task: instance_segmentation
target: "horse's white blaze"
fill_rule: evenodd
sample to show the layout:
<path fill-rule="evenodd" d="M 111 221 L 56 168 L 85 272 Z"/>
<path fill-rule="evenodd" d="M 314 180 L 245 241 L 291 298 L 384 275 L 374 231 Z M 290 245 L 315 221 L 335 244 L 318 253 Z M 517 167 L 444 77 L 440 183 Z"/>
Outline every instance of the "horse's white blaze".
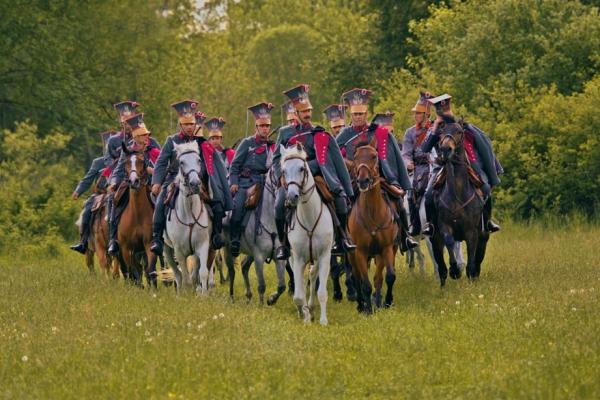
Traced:
<path fill-rule="evenodd" d="M 131 154 L 133 155 L 130 155 L 130 166 L 131 168 L 129 176 L 129 180 L 130 182 L 134 182 L 137 178 L 136 161 L 137 157 L 135 154 Z"/>

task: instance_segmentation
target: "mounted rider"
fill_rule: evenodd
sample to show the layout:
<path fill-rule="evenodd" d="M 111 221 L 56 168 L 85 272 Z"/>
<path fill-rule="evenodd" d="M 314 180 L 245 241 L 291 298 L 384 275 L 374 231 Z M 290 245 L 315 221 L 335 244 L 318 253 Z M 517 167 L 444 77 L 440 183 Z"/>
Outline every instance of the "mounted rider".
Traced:
<path fill-rule="evenodd" d="M 233 208 L 230 224 L 231 244 L 230 248 L 232 256 L 237 257 L 240 252 L 240 238 L 245 229 L 243 224 L 248 190 L 255 185 L 261 190 L 264 186 L 266 174 L 270 167 L 274 145 L 268 138 L 271 125 L 271 113 L 274 106 L 270 103 L 262 102 L 249 108 L 255 119 L 255 135 L 242 140 L 238 146 L 231 165 L 229 179 L 231 192 L 234 197 Z"/>
<path fill-rule="evenodd" d="M 333 136 L 337 136 L 341 130 L 345 127 L 345 120 L 344 109 L 343 105 L 337 104 L 332 104 L 324 109 L 323 113 L 329 123 Z"/>
<path fill-rule="evenodd" d="M 232 200 L 229 192 L 225 166 L 213 148 L 205 138 L 193 135 L 196 128 L 196 119 L 194 113 L 198 105 L 198 101 L 186 100 L 171 105 L 178 112 L 178 123 L 180 131 L 167 138 L 156 163 L 152 181 L 152 193 L 158 195 L 153 220 L 153 237 L 151 249 L 156 255 L 161 255 L 163 250 L 163 233 L 166 221 L 165 208 L 164 204 L 167 192 L 167 187 L 173 182 L 179 171 L 179 164 L 174 144 L 188 143 L 195 140 L 199 145 L 200 155 L 202 162 L 202 173 L 203 181 L 210 190 L 212 197 L 210 203 L 213 225 L 211 243 L 214 249 L 218 249 L 223 246 L 222 229 L 222 222 L 225 212 L 232 208 Z"/>
<path fill-rule="evenodd" d="M 430 114 L 431 104 L 428 100 L 432 96 L 427 92 L 420 92 L 420 96 L 412 110 L 415 124 L 405 131 L 402 150 L 402 156 L 409 172 L 413 174 L 413 179 L 412 184 L 413 190 L 412 194 L 408 199 L 411 224 L 409 232 L 411 236 L 419 235 L 421 231 L 421 223 L 419 215 L 419 204 L 424 194 L 429 180 L 431 159 L 430 153 L 423 152 L 421 146 L 427 135 L 427 131 L 431 127 Z"/>
<path fill-rule="evenodd" d="M 228 171 L 230 167 L 234 157 L 236 151 L 231 148 L 227 148 L 223 146 L 223 133 L 224 127 L 226 123 L 222 117 L 214 117 L 207 121 L 206 122 L 206 127 L 208 131 L 208 140 L 222 160 Z"/>
<path fill-rule="evenodd" d="M 297 114 L 293 104 L 291 100 L 288 100 L 281 106 L 282 110 L 282 114 L 285 118 L 284 117 L 285 122 L 286 123 L 282 125 L 291 125 L 295 126 L 299 124 L 301 122 L 300 121 Z"/>
<path fill-rule="evenodd" d="M 276 181 L 280 183 L 276 200 L 276 222 L 279 239 L 282 244 L 277 250 L 275 259 L 286 260 L 290 255 L 290 251 L 286 233 L 286 220 L 285 203 L 286 191 L 284 186 L 281 182 L 281 163 L 280 145 L 286 147 L 298 143 L 302 144 L 307 155 L 307 162 L 313 175 L 323 177 L 329 190 L 334 196 L 337 219 L 339 223 L 337 236 L 332 252 L 337 253 L 351 251 L 356 248 L 349 236 L 347 229 L 348 203 L 353 194 L 350 178 L 338 146 L 333 137 L 321 127 L 312 125 L 312 106 L 308 98 L 309 86 L 304 84 L 283 92 L 291 101 L 299 117 L 299 123 L 295 125 L 287 125 L 280 129 L 274 152 L 273 162 Z"/>
<path fill-rule="evenodd" d="M 160 152 L 160 146 L 150 140 L 150 131 L 147 129 L 143 119 L 144 113 L 139 113 L 128 118 L 124 121 L 129 128 L 132 138 L 126 145 L 129 150 L 143 153 L 144 155 L 148 176 L 152 175 L 155 163 Z M 109 242 L 108 253 L 112 255 L 116 254 L 119 250 L 119 245 L 117 240 L 118 226 L 120 219 L 120 213 L 113 203 L 112 211 L 109 215 Z M 109 192 L 114 193 L 122 182 L 126 179 L 125 164 L 128 159 L 127 155 L 122 150 L 116 167 L 112 172 L 109 179 Z"/>
<path fill-rule="evenodd" d="M 92 209 L 95 199 L 98 195 L 106 192 L 107 184 L 107 178 L 103 176 L 103 172 L 106 166 L 105 161 L 105 157 L 101 156 L 93 160 L 89 169 L 85 175 L 80 181 L 71 196 L 72 200 L 77 200 L 80 196 L 93 186 L 93 191 L 89 198 L 85 201 L 81 218 L 80 231 L 80 241 L 77 245 L 70 246 L 71 249 L 84 254 L 86 253 L 91 227 L 92 213 Z M 113 130 L 100 133 L 103 144 L 104 149 L 111 134 L 115 134 Z"/>
<path fill-rule="evenodd" d="M 342 95 L 344 102 L 349 106 L 351 115 L 351 125 L 341 130 L 336 140 L 345 158 L 349 161 L 353 161 L 355 151 L 357 146 L 370 142 L 375 138 L 381 174 L 386 182 L 393 187 L 402 189 L 407 192 L 411 190 L 410 181 L 402 159 L 400 149 L 396 139 L 384 125 L 379 125 L 375 123 L 367 124 L 368 107 L 371 91 L 365 89 L 355 88 Z M 397 201 L 398 221 L 402 238 L 400 245 L 403 249 L 416 247 L 418 244 L 407 234 L 408 224 L 406 213 L 401 201 Z"/>
<path fill-rule="evenodd" d="M 481 187 L 484 198 L 484 207 L 483 211 L 484 227 L 488 232 L 497 232 L 501 227 L 491 220 L 492 210 L 491 192 L 493 187 L 500 183 L 499 175 L 504 171 L 495 156 L 490 140 L 485 133 L 472 124 L 463 123 L 464 139 L 464 148 L 468 161 L 483 183 Z M 428 153 L 434 148 L 438 149 L 440 137 L 444 130 L 445 125 L 459 122 L 451 110 L 451 96 L 446 94 L 427 100 L 435 106 L 437 117 L 430 129 L 424 142 L 421 147 L 422 152 Z M 436 209 L 433 199 L 433 187 L 436 178 L 441 169 L 440 164 L 434 163 L 425 195 L 425 202 L 428 224 L 423 230 L 424 234 L 429 235 L 433 234 L 433 223 L 436 213 Z"/>

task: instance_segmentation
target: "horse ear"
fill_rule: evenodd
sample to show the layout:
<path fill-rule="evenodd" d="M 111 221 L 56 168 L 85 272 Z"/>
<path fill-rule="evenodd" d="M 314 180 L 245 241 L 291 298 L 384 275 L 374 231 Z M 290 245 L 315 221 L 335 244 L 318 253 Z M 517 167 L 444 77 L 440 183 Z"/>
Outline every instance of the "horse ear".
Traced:
<path fill-rule="evenodd" d="M 285 156 L 286 152 L 286 147 L 282 144 L 280 144 L 280 153 L 282 157 Z"/>
<path fill-rule="evenodd" d="M 299 142 L 297 142 L 296 145 L 296 149 L 298 152 L 302 152 L 304 149 L 301 143 Z"/>

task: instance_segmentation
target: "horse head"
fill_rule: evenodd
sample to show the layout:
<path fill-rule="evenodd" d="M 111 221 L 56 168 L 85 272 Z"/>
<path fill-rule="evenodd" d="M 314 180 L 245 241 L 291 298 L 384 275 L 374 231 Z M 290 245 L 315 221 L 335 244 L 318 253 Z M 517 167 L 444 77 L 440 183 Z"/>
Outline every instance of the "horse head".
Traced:
<path fill-rule="evenodd" d="M 125 171 L 128 178 L 129 187 L 135 190 L 139 190 L 142 185 L 142 181 L 146 179 L 148 175 L 146 169 L 146 160 L 143 153 L 129 148 L 123 143 L 122 146 L 122 150 L 126 156 L 127 160 L 125 164 Z"/>
<path fill-rule="evenodd" d="M 376 148 L 376 142 L 375 137 L 369 143 L 365 142 L 359 143 L 355 149 L 354 160 L 354 173 L 358 186 L 360 192 L 365 192 L 371 190 L 379 177 L 379 165 L 378 154 Z"/>
<path fill-rule="evenodd" d="M 290 207 L 295 208 L 301 195 L 303 194 L 303 189 L 309 178 L 309 167 L 306 161 L 307 156 L 301 143 L 297 143 L 296 145 L 286 149 L 282 144 L 280 148 L 281 156 L 281 163 L 282 175 L 284 179 L 284 186 L 286 190 L 286 201 Z"/>
<path fill-rule="evenodd" d="M 453 159 L 455 155 L 459 155 L 462 153 L 456 150 L 462 149 L 464 138 L 464 132 L 460 123 L 456 122 L 448 122 L 441 128 L 440 137 L 440 158 L 442 163 L 445 163 Z"/>
<path fill-rule="evenodd" d="M 188 189 L 191 194 L 200 194 L 201 179 L 200 175 L 201 167 L 200 156 L 198 144 L 195 140 L 191 142 L 180 144 L 175 144 L 175 150 L 177 155 L 177 159 L 179 163 L 179 174 L 184 186 Z"/>

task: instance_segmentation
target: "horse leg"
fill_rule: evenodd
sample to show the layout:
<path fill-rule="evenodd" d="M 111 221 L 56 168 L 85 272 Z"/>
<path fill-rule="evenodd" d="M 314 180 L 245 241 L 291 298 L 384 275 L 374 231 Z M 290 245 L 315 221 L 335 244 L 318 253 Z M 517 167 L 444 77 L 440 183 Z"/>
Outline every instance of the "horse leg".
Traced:
<path fill-rule="evenodd" d="M 200 288 L 200 293 L 207 296 L 209 287 L 208 284 L 209 271 L 208 268 L 210 245 L 209 244 L 209 239 L 206 239 L 201 245 L 199 250 L 196 250 L 196 255 L 198 258 L 200 264 L 199 269 L 199 284 L 197 287 L 197 292 Z"/>
<path fill-rule="evenodd" d="M 346 276 L 345 280 L 347 300 L 352 302 L 357 300 L 356 287 L 354 280 L 351 266 L 346 257 L 343 264 Z"/>
<path fill-rule="evenodd" d="M 264 275 L 264 260 L 260 257 L 255 257 L 254 262 L 256 273 L 258 283 L 257 290 L 259 294 L 259 304 L 262 305 L 264 304 L 264 296 L 266 289 L 266 285 Z"/>
<path fill-rule="evenodd" d="M 430 258 L 432 262 L 434 269 L 434 276 L 441 282 L 439 271 L 439 267 L 434 254 L 434 245 L 432 239 L 428 237 L 426 237 L 426 243 Z"/>
<path fill-rule="evenodd" d="M 223 268 L 223 262 L 224 264 L 223 255 L 223 251 L 218 251 L 215 256 L 215 264 L 219 273 L 219 280 L 220 284 L 224 284 L 228 279 L 229 278 L 224 275 Z"/>
<path fill-rule="evenodd" d="M 334 301 L 340 302 L 343 297 L 340 282 L 341 268 L 342 270 L 343 265 L 337 262 L 336 256 L 332 256 L 330 263 L 331 275 L 333 287 L 333 297 Z"/>
<path fill-rule="evenodd" d="M 186 281 L 187 279 L 186 274 L 188 273 L 187 269 L 186 258 L 183 254 L 179 249 L 175 248 L 174 251 L 174 259 L 175 263 L 172 267 L 174 274 L 176 286 L 177 293 L 182 293 L 185 289 Z"/>
<path fill-rule="evenodd" d="M 425 257 L 421 246 L 419 245 L 414 249 L 416 252 L 419 268 L 419 271 L 422 275 L 425 271 Z"/>
<path fill-rule="evenodd" d="M 327 312 L 326 314 L 328 295 L 327 288 L 327 284 L 323 284 L 319 287 L 317 295 L 320 305 L 320 321 L 319 321 L 321 325 L 328 325 Z M 327 251 L 326 254 L 322 254 L 318 261 L 318 271 L 320 282 L 327 282 L 331 267 L 330 263 L 331 261 L 330 251 Z"/>
<path fill-rule="evenodd" d="M 288 274 L 289 279 L 288 284 L 288 294 L 293 296 L 294 292 L 295 285 L 294 278 L 294 273 L 292 268 L 289 261 L 290 260 L 286 261 L 285 268 Z"/>
<path fill-rule="evenodd" d="M 455 243 L 454 237 L 450 231 L 446 229 L 442 229 L 442 234 L 445 246 L 447 250 L 449 255 L 450 271 L 450 277 L 453 279 L 459 279 L 461 275 L 461 271 L 458 267 L 455 255 L 454 253 Z"/>
<path fill-rule="evenodd" d="M 458 268 L 462 271 L 465 268 L 466 264 L 462 251 L 462 249 L 461 242 L 456 242 L 454 248 L 454 253 L 458 264 Z"/>
<path fill-rule="evenodd" d="M 371 297 L 371 292 L 372 290 L 368 275 L 368 260 L 366 256 L 357 250 L 349 254 L 349 259 L 352 266 L 352 274 L 354 278 L 354 281 L 357 294 L 357 311 L 372 314 Z"/>
<path fill-rule="evenodd" d="M 148 283 L 151 287 L 157 288 L 157 279 L 156 268 L 157 258 L 155 254 L 150 251 L 149 244 L 146 248 L 146 253 L 147 267 L 145 272 Z"/>
<path fill-rule="evenodd" d="M 96 254 L 99 262 L 99 266 L 102 273 L 108 277 L 110 273 L 110 267 L 107 253 L 103 252 L 104 251 L 100 251 Z"/>
<path fill-rule="evenodd" d="M 472 230 L 466 234 L 467 258 L 467 262 L 466 271 L 468 279 L 471 280 L 475 279 L 474 274 L 476 254 L 478 242 L 478 232 Z"/>
<path fill-rule="evenodd" d="M 481 269 L 481 265 L 484 259 L 486 251 L 487 243 L 489 239 L 489 233 L 485 232 L 486 233 L 480 233 L 478 239 L 474 265 L 474 274 L 473 276 L 475 279 L 479 278 L 480 273 Z"/>
<path fill-rule="evenodd" d="M 211 289 L 216 287 L 215 280 L 215 275 L 216 263 L 213 261 L 209 268 L 209 273 L 208 284 Z"/>
<path fill-rule="evenodd" d="M 88 248 L 86 251 L 85 255 L 86 265 L 88 269 L 91 274 L 95 273 L 94 266 L 94 252 L 89 249 L 89 245 Z"/>
<path fill-rule="evenodd" d="M 310 315 L 310 322 L 314 321 L 314 314 L 315 300 L 317 293 L 317 288 L 320 290 L 322 286 L 326 286 L 326 280 L 324 284 L 318 284 L 322 282 L 318 277 L 318 264 L 311 264 L 309 267 L 309 291 L 308 308 Z"/>
<path fill-rule="evenodd" d="M 373 297 L 373 301 L 377 309 L 381 308 L 382 304 L 381 289 L 382 289 L 383 281 L 384 260 L 382 255 L 377 255 L 375 258 L 376 267 L 374 277 L 374 289 L 375 289 Z"/>
<path fill-rule="evenodd" d="M 235 261 L 227 249 L 225 249 L 222 254 L 223 254 L 223 261 L 224 261 L 228 271 L 229 291 L 230 300 L 233 302 L 234 300 L 234 292 L 235 270 Z"/>
<path fill-rule="evenodd" d="M 298 311 L 298 315 L 300 318 L 304 318 L 305 322 L 310 322 L 310 315 L 306 302 L 306 297 L 304 281 L 304 273 L 305 265 L 304 260 L 300 260 L 295 254 L 292 254 L 292 259 L 291 266 L 293 271 L 294 279 L 294 290 L 293 299 Z"/>
<path fill-rule="evenodd" d="M 284 293 L 286 288 L 285 283 L 285 266 L 283 262 L 275 260 L 275 263 L 278 281 L 277 291 L 269 296 L 267 300 L 267 305 L 274 305 L 277 301 L 280 296 Z"/>
<path fill-rule="evenodd" d="M 391 246 L 384 250 L 384 254 L 382 255 L 385 265 L 386 272 L 385 279 L 387 288 L 384 306 L 387 308 L 393 305 L 393 286 L 396 279 L 394 264 L 395 257 L 393 247 Z"/>
<path fill-rule="evenodd" d="M 244 281 L 245 291 L 245 295 L 248 303 L 250 302 L 253 296 L 251 289 L 251 285 L 249 279 L 249 270 L 252 264 L 252 261 L 256 261 L 252 258 L 248 257 L 246 257 L 242 262 L 241 268 Z"/>
<path fill-rule="evenodd" d="M 415 252 L 416 248 L 412 248 L 414 249 L 408 249 L 405 256 L 406 264 L 410 270 L 414 270 L 415 264 Z"/>
<path fill-rule="evenodd" d="M 444 287 L 447 277 L 448 272 L 444 258 L 443 250 L 444 246 L 442 239 L 439 233 L 436 233 L 432 239 L 431 248 L 432 246 L 433 257 L 434 261 L 438 268 L 438 275 L 441 287 Z"/>

